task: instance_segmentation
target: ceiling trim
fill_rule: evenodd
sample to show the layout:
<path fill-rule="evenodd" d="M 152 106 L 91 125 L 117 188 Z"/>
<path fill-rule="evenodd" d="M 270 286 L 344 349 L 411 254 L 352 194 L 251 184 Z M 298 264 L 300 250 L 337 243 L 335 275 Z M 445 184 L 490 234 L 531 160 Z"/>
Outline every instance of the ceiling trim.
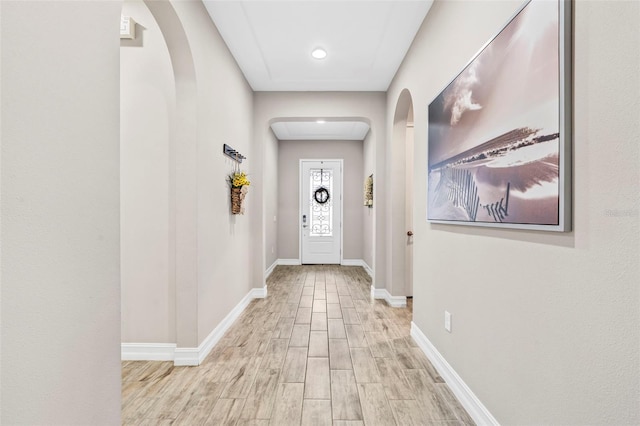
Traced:
<path fill-rule="evenodd" d="M 316 119 L 306 119 L 302 120 L 273 120 L 270 126 L 275 135 L 278 140 L 364 140 L 370 129 L 369 123 L 361 120 L 356 121 L 324 119 L 320 122 Z"/>

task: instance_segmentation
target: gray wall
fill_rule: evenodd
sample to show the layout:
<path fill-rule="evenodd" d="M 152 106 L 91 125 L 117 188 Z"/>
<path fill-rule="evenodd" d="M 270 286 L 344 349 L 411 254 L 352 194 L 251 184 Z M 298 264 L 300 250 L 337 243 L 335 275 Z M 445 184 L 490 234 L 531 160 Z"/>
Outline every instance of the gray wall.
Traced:
<path fill-rule="evenodd" d="M 119 20 L 122 5 L 118 1 L 64 2 L 1 1 L 1 17 L 2 136 L 1 155 L 1 287 L 1 423 L 9 425 L 60 424 L 120 424 L 119 150 Z"/>
<path fill-rule="evenodd" d="M 574 103 L 574 232 L 558 233 L 472 228 L 429 224 L 424 220 L 426 212 L 427 105 L 486 41 L 498 31 L 522 3 L 518 1 L 435 2 L 389 90 L 386 125 L 390 127 L 400 92 L 408 87 L 415 105 L 415 216 L 414 321 L 501 424 L 640 424 L 640 377 L 639 218 L 640 170 L 639 159 L 640 49 L 640 2 L 575 1 Z M 442 313 L 447 310 L 453 314 L 453 333 L 445 332 Z"/>
<path fill-rule="evenodd" d="M 262 213 L 256 206 L 256 193 L 253 189 L 258 179 L 254 179 L 245 200 L 245 215 L 230 215 L 230 192 L 226 178 L 234 167 L 234 162 L 222 154 L 222 143 L 227 143 L 247 157 L 240 169 L 255 177 L 256 157 L 252 143 L 252 129 L 250 125 L 253 113 L 253 93 L 201 2 L 173 1 L 173 5 L 184 29 L 193 61 L 195 80 L 190 82 L 196 89 L 196 117 L 186 117 L 195 120 L 195 145 L 181 153 L 184 140 L 179 138 L 176 147 L 178 184 L 180 184 L 180 173 L 184 171 L 184 189 L 189 192 L 186 202 L 177 197 L 177 206 L 193 208 L 192 212 L 177 220 L 177 225 L 190 226 L 194 224 L 196 229 L 188 228 L 189 244 L 185 251 L 185 265 L 194 266 L 198 284 L 190 296 L 196 299 L 197 321 L 197 346 L 211 333 L 253 287 L 262 287 L 261 282 L 253 280 L 249 264 L 253 265 L 249 249 L 255 238 L 250 231 L 251 217 Z M 180 305 L 180 294 L 177 292 L 178 309 L 184 308 L 182 317 L 193 312 L 192 303 Z M 179 198 L 184 192 L 179 185 L 176 189 Z M 178 226 L 177 233 L 179 250 L 181 233 Z M 185 83 L 177 80 L 178 85 Z"/>
<path fill-rule="evenodd" d="M 374 207 L 366 207 L 363 212 L 362 218 L 363 222 L 363 259 L 370 268 L 374 268 L 375 249 L 376 245 L 375 232 L 375 219 L 376 205 L 381 200 L 377 198 L 377 181 L 381 176 L 375 174 L 376 166 L 375 146 L 372 142 L 372 135 L 370 131 L 366 136 L 363 145 L 363 179 L 374 174 Z"/>
<path fill-rule="evenodd" d="M 265 171 L 265 176 L 264 180 L 267 184 L 265 193 L 269 195 L 265 197 L 265 215 L 264 219 L 265 229 L 265 251 L 264 255 L 265 259 L 265 266 L 270 267 L 278 258 L 278 249 L 279 245 L 278 234 L 278 198 L 281 192 L 279 182 L 279 167 L 267 167 Z M 279 146 L 279 142 L 271 130 L 266 138 L 265 163 L 272 165 L 278 165 Z"/>
<path fill-rule="evenodd" d="M 299 259 L 299 159 L 343 159 L 343 220 L 343 259 L 363 259 L 363 231 L 362 212 L 368 208 L 363 205 L 363 141 L 335 141 L 280 141 L 278 156 L 278 186 L 280 190 L 278 196 L 278 259 Z"/>
<path fill-rule="evenodd" d="M 254 188 L 261 183 L 255 167 L 260 157 L 253 154 L 251 126 L 238 125 L 239 119 L 251 123 L 253 111 L 253 94 L 201 2 L 152 2 L 126 1 L 122 10 L 140 22 L 138 38 L 133 42 L 124 42 L 122 49 L 122 233 L 123 343 L 176 343 L 179 348 L 197 348 L 253 287 L 261 287 L 261 282 L 253 279 L 252 236 L 250 232 L 251 218 L 262 214 Z M 235 168 L 235 162 L 222 154 L 222 143 L 229 144 L 247 157 L 241 167 L 253 181 L 245 202 L 245 215 L 231 216 L 229 188 L 226 177 Z"/>
<path fill-rule="evenodd" d="M 175 231 L 174 199 L 169 188 L 171 175 L 175 175 L 175 168 L 172 164 L 172 140 L 175 136 L 176 94 L 175 80 L 169 52 L 160 28 L 143 1 L 126 1 L 122 8 L 123 15 L 133 17 L 137 24 L 138 37 L 134 41 L 122 40 L 120 52 L 120 81 L 121 229 L 122 313 L 122 341 L 140 343 L 175 342 L 175 245 L 169 235 Z"/>

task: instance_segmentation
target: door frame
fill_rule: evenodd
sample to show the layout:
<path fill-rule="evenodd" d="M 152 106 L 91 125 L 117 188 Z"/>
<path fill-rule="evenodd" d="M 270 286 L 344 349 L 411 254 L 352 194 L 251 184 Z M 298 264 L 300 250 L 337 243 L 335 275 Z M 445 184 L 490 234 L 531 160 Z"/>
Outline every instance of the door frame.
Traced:
<path fill-rule="evenodd" d="M 303 201 L 302 196 L 303 174 L 303 163 L 306 162 L 332 161 L 339 162 L 341 171 L 340 188 L 341 197 L 340 201 L 341 205 L 340 212 L 340 255 L 339 257 L 341 266 L 343 263 L 343 248 L 344 242 L 343 233 L 344 223 L 343 219 L 344 213 L 344 159 L 318 158 L 319 159 L 308 158 L 303 159 L 299 159 L 299 168 L 298 172 L 299 176 L 298 185 L 299 210 L 298 219 L 299 261 L 301 265 L 303 260 L 302 251 L 303 240 L 302 227 Z"/>

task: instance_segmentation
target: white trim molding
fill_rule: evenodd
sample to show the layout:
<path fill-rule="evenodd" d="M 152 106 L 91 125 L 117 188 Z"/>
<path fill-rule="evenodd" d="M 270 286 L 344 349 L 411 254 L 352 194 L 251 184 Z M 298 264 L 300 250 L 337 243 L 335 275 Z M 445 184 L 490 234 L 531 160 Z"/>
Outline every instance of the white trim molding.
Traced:
<path fill-rule="evenodd" d="M 233 324 L 252 300 L 257 296 L 266 297 L 266 286 L 263 288 L 254 288 L 246 295 L 204 340 L 197 348 L 176 348 L 175 366 L 187 366 L 200 365 L 213 348 L 221 339 L 225 333 Z"/>
<path fill-rule="evenodd" d="M 273 263 L 265 272 L 264 276 L 265 282 L 273 272 L 275 268 L 279 263 L 277 258 Z"/>
<path fill-rule="evenodd" d="M 267 285 L 265 284 L 263 288 L 253 288 L 250 293 L 251 299 L 261 299 L 266 298 L 268 293 L 267 290 Z"/>
<path fill-rule="evenodd" d="M 398 308 L 402 307 L 406 307 L 407 303 L 406 300 L 406 296 L 393 296 L 389 293 L 387 289 L 376 289 L 372 284 L 371 289 L 371 296 L 375 299 L 384 299 L 389 306 Z"/>
<path fill-rule="evenodd" d="M 176 344 L 168 343 L 121 343 L 121 359 L 124 361 L 173 361 L 176 347 Z"/>
<path fill-rule="evenodd" d="M 289 266 L 297 266 L 301 265 L 301 263 L 300 259 L 277 259 L 278 265 Z"/>
<path fill-rule="evenodd" d="M 298 259 L 276 259 L 273 263 L 265 272 L 265 278 L 264 276 L 265 282 L 271 274 L 272 274 L 276 267 L 277 266 L 281 265 L 286 266 L 297 266 L 301 265 L 301 261 Z"/>
<path fill-rule="evenodd" d="M 277 259 L 265 272 L 265 280 L 272 274 L 276 266 L 280 265 L 285 266 L 300 266 L 301 264 L 300 259 Z M 342 266 L 359 266 L 363 267 L 369 276 L 373 278 L 373 271 L 369 265 L 362 259 L 344 259 L 340 262 Z"/>
<path fill-rule="evenodd" d="M 400 308 L 402 307 L 406 307 L 407 305 L 407 301 L 406 296 L 393 296 L 387 292 L 387 296 L 385 299 L 388 304 L 392 307 Z"/>
<path fill-rule="evenodd" d="M 463 407 L 475 422 L 479 425 L 495 425 L 500 426 L 498 422 L 467 385 L 414 322 L 412 322 L 410 334 L 444 380 Z"/>
<path fill-rule="evenodd" d="M 179 348 L 176 344 L 160 343 L 147 344 L 143 343 L 121 343 L 121 360 L 168 361 L 174 361 L 174 365 L 179 366 L 195 366 L 200 365 L 209 354 L 214 347 L 246 308 L 253 299 L 263 298 L 267 297 L 267 286 L 260 288 L 253 288 L 232 310 L 204 340 L 198 347 L 187 348 Z"/>
<path fill-rule="evenodd" d="M 200 364 L 199 357 L 199 348 L 176 348 L 175 352 L 174 361 L 174 366 L 197 366 Z"/>
<path fill-rule="evenodd" d="M 373 272 L 372 270 L 366 262 L 362 259 L 343 259 L 341 263 L 341 265 L 346 266 L 360 266 L 365 269 L 365 270 L 370 277 L 373 277 Z"/>
<path fill-rule="evenodd" d="M 379 289 L 375 288 L 373 284 L 371 286 L 371 297 L 375 299 L 386 299 L 386 294 L 388 294 L 388 292 L 384 289 Z"/>
<path fill-rule="evenodd" d="M 363 259 L 362 261 L 362 265 L 361 265 L 365 270 L 369 276 L 373 279 L 374 275 L 373 270 Z"/>

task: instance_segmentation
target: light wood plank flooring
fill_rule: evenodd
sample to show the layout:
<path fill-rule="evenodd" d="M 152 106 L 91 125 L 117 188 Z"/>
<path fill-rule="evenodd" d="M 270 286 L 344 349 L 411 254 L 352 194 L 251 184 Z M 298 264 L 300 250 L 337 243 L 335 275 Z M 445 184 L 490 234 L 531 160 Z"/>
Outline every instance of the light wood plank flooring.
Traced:
<path fill-rule="evenodd" d="M 389 308 L 385 302 L 370 300 L 370 279 L 361 267 L 319 266 L 278 266 L 268 281 L 269 298 L 254 300 L 199 367 L 174 367 L 172 362 L 122 362 L 122 418 L 125 425 L 425 425 L 472 425 L 472 421 L 410 336 L 411 302 L 407 308 Z"/>

